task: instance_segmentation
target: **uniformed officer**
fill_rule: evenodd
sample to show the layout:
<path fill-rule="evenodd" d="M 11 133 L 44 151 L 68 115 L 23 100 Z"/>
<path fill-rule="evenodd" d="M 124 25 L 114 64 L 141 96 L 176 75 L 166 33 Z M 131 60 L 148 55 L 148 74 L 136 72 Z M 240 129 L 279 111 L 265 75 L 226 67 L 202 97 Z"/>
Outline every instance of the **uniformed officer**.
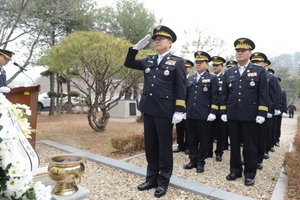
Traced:
<path fill-rule="evenodd" d="M 222 114 L 221 119 L 228 124 L 228 130 L 230 138 L 230 174 L 225 178 L 228 180 L 235 180 L 240 177 L 241 177 L 244 172 L 246 186 L 254 185 L 254 180 L 257 169 L 257 152 L 256 148 L 257 142 L 257 123 L 262 124 L 265 120 L 268 111 L 267 104 L 268 94 L 266 70 L 260 66 L 254 65 L 249 61 L 252 51 L 255 47 L 253 41 L 247 38 L 239 38 L 234 43 L 236 54 L 237 65 L 226 70 L 224 74 L 224 82 L 221 97 L 222 100 L 220 109 Z M 241 161 L 241 153 L 240 142 L 242 138 L 244 144 L 243 148 L 244 170 Z"/>
<path fill-rule="evenodd" d="M 227 126 L 227 123 L 225 123 L 225 131 L 224 129 L 225 134 L 224 145 L 223 150 L 228 150 L 229 148 L 229 144 L 228 140 L 229 138 Z M 233 60 L 230 60 L 226 62 L 226 68 L 228 69 L 238 64 L 237 61 Z"/>
<path fill-rule="evenodd" d="M 281 89 L 281 93 L 279 107 L 282 114 L 277 116 L 276 133 L 275 141 L 275 146 L 279 147 L 280 146 L 279 141 L 280 143 L 281 129 L 282 117 L 286 117 L 287 115 L 287 102 L 286 91 L 283 89 Z M 279 84 L 281 82 L 281 78 L 277 76 Z"/>
<path fill-rule="evenodd" d="M 184 169 L 189 169 L 196 168 L 196 173 L 203 173 L 204 171 L 205 160 L 208 146 L 208 141 L 210 137 L 210 132 L 211 122 L 215 120 L 218 108 L 218 96 L 219 92 L 218 87 L 218 81 L 217 76 L 210 74 L 207 70 L 211 58 L 209 54 L 203 51 L 199 51 L 194 54 L 196 63 L 195 66 L 197 73 L 193 75 L 188 78 L 187 89 L 187 105 L 186 112 L 187 124 L 189 136 L 188 135 L 189 143 L 189 157 L 190 161 L 188 164 L 184 165 Z"/>
<path fill-rule="evenodd" d="M 272 123 L 274 114 L 278 112 L 279 111 L 279 107 L 280 91 L 278 90 L 279 86 L 277 78 L 274 75 L 267 73 L 268 89 L 268 101 L 267 105 L 268 109 L 267 117 L 264 123 L 258 125 L 258 130 L 257 153 L 257 169 L 263 169 L 263 165 L 262 163 L 266 153 L 268 154 L 269 149 L 271 144 L 272 134 Z M 256 52 L 251 55 L 250 60 L 252 63 L 265 67 L 266 71 L 268 66 L 270 62 L 265 54 L 260 52 Z"/>
<path fill-rule="evenodd" d="M 230 60 L 226 62 L 226 66 L 228 70 L 229 68 L 234 66 L 237 65 L 237 61 L 233 60 Z"/>
<path fill-rule="evenodd" d="M 165 26 L 157 26 L 153 31 L 153 37 L 155 50 L 159 53 L 156 55 L 150 55 L 142 59 L 135 59 L 138 51 L 146 46 L 149 42 L 150 36 L 149 34 L 142 39 L 133 47 L 129 48 L 129 50 L 124 65 L 129 68 L 140 70 L 144 71 L 144 86 L 139 106 L 139 110 L 144 113 L 144 132 L 146 157 L 148 164 L 147 168 L 146 181 L 138 186 L 138 190 L 142 191 L 157 187 L 153 196 L 160 197 L 166 194 L 172 172 L 173 166 L 172 137 L 173 123 L 179 123 L 182 119 L 182 115 L 185 109 L 186 85 L 186 78 L 185 73 L 186 69 L 183 59 L 173 55 L 169 52 L 172 45 L 177 39 L 176 34 L 169 28 Z"/>
<path fill-rule="evenodd" d="M 172 152 L 177 153 L 181 151 L 185 151 L 185 154 L 189 154 L 188 136 L 188 134 L 186 124 L 186 120 L 184 116 L 183 119 L 180 123 L 178 123 L 177 122 L 176 127 L 177 141 L 178 147 Z M 195 64 L 191 61 L 187 59 L 184 59 L 184 61 L 186 68 L 186 78 L 188 79 L 192 70 L 192 68 L 194 65 Z"/>
<path fill-rule="evenodd" d="M 221 120 L 221 116 L 219 112 L 219 110 L 216 115 L 216 119 L 212 123 L 210 140 L 209 141 L 208 152 L 208 156 L 213 154 L 213 138 L 215 134 L 217 140 L 216 144 L 216 148 L 215 153 L 216 157 L 216 161 L 221 162 L 222 160 L 223 151 L 225 140 L 225 123 Z M 226 60 L 223 58 L 219 56 L 213 56 L 212 59 L 212 63 L 213 67 L 212 70 L 213 72 L 218 78 L 219 98 L 222 90 L 223 78 L 223 73 L 222 73 Z"/>
<path fill-rule="evenodd" d="M 14 54 L 13 52 L 7 50 L 1 49 L 0 50 L 0 93 L 8 93 L 10 92 L 10 88 L 6 86 L 6 72 L 3 67 L 4 66 L 9 62 Z"/>
<path fill-rule="evenodd" d="M 281 117 L 280 105 L 281 93 L 281 87 L 279 84 L 278 79 L 275 75 L 274 76 L 275 72 L 273 69 L 269 68 L 270 61 L 267 61 L 265 67 L 268 73 L 266 74 L 269 76 L 275 77 L 275 80 L 271 82 L 275 82 L 276 86 L 276 108 L 274 112 L 274 116 L 271 119 L 273 120 L 269 123 L 271 123 L 268 128 L 268 134 L 266 143 L 266 147 L 264 157 L 266 159 L 270 158 L 269 157 L 269 152 L 275 152 L 275 148 L 274 146 L 277 140 L 276 141 L 277 129 L 277 125 L 279 117 L 280 116 Z"/>

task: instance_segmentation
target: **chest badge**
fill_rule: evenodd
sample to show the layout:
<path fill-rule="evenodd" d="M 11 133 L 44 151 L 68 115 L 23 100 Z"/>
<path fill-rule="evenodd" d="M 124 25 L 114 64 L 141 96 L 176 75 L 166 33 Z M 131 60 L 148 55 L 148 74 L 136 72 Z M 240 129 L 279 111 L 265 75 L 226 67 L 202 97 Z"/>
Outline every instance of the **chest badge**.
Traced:
<path fill-rule="evenodd" d="M 170 72 L 169 70 L 165 70 L 164 73 L 165 76 L 169 76 Z"/>
<path fill-rule="evenodd" d="M 250 86 L 253 86 L 251 87 L 255 86 L 255 82 L 253 80 L 250 82 Z"/>
<path fill-rule="evenodd" d="M 207 92 L 208 90 L 209 89 L 205 86 L 203 89 L 204 92 Z"/>

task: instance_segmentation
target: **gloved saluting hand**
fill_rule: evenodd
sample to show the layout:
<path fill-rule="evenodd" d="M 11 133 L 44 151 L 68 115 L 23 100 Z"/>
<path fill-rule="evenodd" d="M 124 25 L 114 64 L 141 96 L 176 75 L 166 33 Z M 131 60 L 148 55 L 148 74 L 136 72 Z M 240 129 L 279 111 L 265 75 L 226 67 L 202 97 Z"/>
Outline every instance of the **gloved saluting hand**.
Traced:
<path fill-rule="evenodd" d="M 142 49 L 148 45 L 149 41 L 150 37 L 151 38 L 150 34 L 147 34 L 144 38 L 139 41 L 133 48 L 133 49 L 138 50 Z"/>
<path fill-rule="evenodd" d="M 8 87 L 5 86 L 1 87 L 0 88 L 0 93 L 8 93 L 12 90 Z"/>
<path fill-rule="evenodd" d="M 175 112 L 172 119 L 172 123 L 177 124 L 175 123 L 180 123 L 182 121 L 183 117 L 183 113 L 181 112 Z"/>

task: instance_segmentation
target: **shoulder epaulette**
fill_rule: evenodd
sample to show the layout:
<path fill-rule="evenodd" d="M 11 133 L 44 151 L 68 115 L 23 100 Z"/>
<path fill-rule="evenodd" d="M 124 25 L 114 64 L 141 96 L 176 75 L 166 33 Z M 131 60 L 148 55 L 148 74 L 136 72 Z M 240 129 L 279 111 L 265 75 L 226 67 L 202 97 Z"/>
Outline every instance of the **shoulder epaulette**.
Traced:
<path fill-rule="evenodd" d="M 171 55 L 179 58 L 182 58 L 182 56 L 178 56 L 173 54 L 169 54 Z"/>

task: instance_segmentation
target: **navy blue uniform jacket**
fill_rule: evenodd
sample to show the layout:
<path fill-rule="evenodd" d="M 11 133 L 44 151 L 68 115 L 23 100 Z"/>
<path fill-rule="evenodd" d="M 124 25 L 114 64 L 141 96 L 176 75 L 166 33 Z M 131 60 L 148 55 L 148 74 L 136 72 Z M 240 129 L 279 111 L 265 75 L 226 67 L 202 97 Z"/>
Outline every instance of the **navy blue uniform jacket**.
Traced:
<path fill-rule="evenodd" d="M 187 118 L 190 119 L 203 120 L 207 120 L 207 118 L 210 113 L 215 114 L 217 114 L 218 108 L 218 97 L 219 93 L 218 80 L 217 76 L 210 74 L 206 71 L 199 80 L 197 83 L 196 77 L 197 79 L 197 74 L 192 75 L 188 78 L 187 87 L 187 110 L 186 108 Z"/>
<path fill-rule="evenodd" d="M 266 117 L 268 110 L 267 104 L 268 102 L 268 88 L 266 70 L 261 66 L 256 65 L 250 62 L 247 67 L 241 76 L 237 65 L 226 70 L 224 74 L 224 82 L 222 91 L 221 96 L 222 102 L 220 108 L 221 114 L 227 114 L 227 120 L 250 121 L 255 121 L 256 116 L 261 116 Z"/>
<path fill-rule="evenodd" d="M 145 58 L 141 59 L 135 59 L 138 50 L 135 50 L 130 47 L 124 65 L 129 68 L 140 70 L 144 71 L 144 85 L 138 109 L 142 112 L 155 116 L 163 117 L 168 118 L 172 118 L 174 112 L 184 112 L 185 108 L 186 86 L 186 68 L 183 59 L 179 57 L 169 54 L 165 55 L 161 61 L 159 65 L 157 65 L 157 55 L 149 55 Z"/>

